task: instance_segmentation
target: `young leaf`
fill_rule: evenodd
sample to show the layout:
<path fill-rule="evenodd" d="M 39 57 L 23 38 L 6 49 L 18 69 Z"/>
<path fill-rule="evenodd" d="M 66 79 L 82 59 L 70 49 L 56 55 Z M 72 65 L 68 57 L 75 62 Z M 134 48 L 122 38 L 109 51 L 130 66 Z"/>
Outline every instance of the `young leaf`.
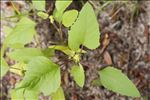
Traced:
<path fill-rule="evenodd" d="M 47 58 L 45 57 L 40 56 L 38 57 L 37 57 L 31 60 L 27 65 L 27 71 L 26 71 L 24 79 L 22 81 L 17 88 L 17 89 L 24 88 L 28 89 L 29 90 L 35 90 L 41 92 L 43 92 L 45 96 L 46 95 L 50 95 L 52 93 L 56 92 L 57 90 L 60 86 L 60 80 L 61 82 L 60 75 L 60 68 L 59 66 L 55 64 Z"/>
<path fill-rule="evenodd" d="M 51 14 L 51 16 L 49 16 L 50 22 L 51 23 L 53 24 L 54 22 L 54 18 Z"/>
<path fill-rule="evenodd" d="M 61 51 L 67 55 L 71 57 L 73 57 L 75 53 L 75 51 L 70 50 L 67 46 L 59 45 L 53 45 L 48 47 L 51 49 L 60 50 Z"/>
<path fill-rule="evenodd" d="M 71 70 L 71 74 L 73 77 L 76 83 L 81 87 L 83 87 L 85 79 L 84 70 L 81 64 L 79 66 L 75 65 L 76 66 L 72 66 Z"/>
<path fill-rule="evenodd" d="M 23 72 L 26 68 L 26 64 L 22 62 L 20 62 L 16 64 L 12 66 L 11 65 L 10 72 L 12 72 L 21 76 L 25 75 L 24 74 Z"/>
<path fill-rule="evenodd" d="M 71 4 L 72 0 L 67 0 L 65 1 L 61 0 L 63 1 L 59 0 L 56 0 L 55 7 L 56 7 L 54 11 L 53 15 L 56 21 L 58 21 L 60 23 L 61 22 L 63 13 L 66 8 Z"/>
<path fill-rule="evenodd" d="M 64 92 L 62 88 L 63 87 L 59 87 L 57 91 L 54 93 L 53 92 L 51 96 L 52 100 L 65 100 Z"/>
<path fill-rule="evenodd" d="M 37 15 L 42 18 L 45 19 L 47 19 L 49 15 L 46 13 L 42 12 L 38 12 Z"/>
<path fill-rule="evenodd" d="M 108 67 L 104 69 L 99 72 L 100 76 L 100 79 L 103 86 L 108 89 L 121 94 L 124 95 L 134 97 L 140 97 L 140 93 L 139 92 L 133 83 L 128 79 L 126 75 L 125 75 L 119 70 L 115 68 L 111 67 Z"/>
<path fill-rule="evenodd" d="M 7 63 L 3 57 L 1 57 L 1 67 L 0 65 L 1 72 L 0 76 L 1 74 L 1 78 L 6 74 L 9 68 Z"/>
<path fill-rule="evenodd" d="M 71 57 L 72 57 L 76 54 L 74 53 L 86 53 L 86 51 L 82 50 L 81 52 L 81 49 L 77 50 L 76 52 L 70 49 L 69 47 L 61 45 L 53 45 L 48 47 L 51 49 L 60 50 L 61 51 L 67 55 Z"/>
<path fill-rule="evenodd" d="M 68 34 L 69 34 L 68 42 L 69 46 L 72 50 L 78 50 L 80 45 L 83 45 L 90 49 L 94 49 L 98 47 L 99 45 L 100 34 L 99 31 L 99 26 L 93 9 L 91 5 L 87 2 L 83 7 L 79 14 L 79 17 L 78 17 L 76 22 L 72 25 L 71 29 Z"/>
<path fill-rule="evenodd" d="M 24 48 L 22 49 L 18 49 L 12 52 L 8 53 L 8 56 L 12 59 L 17 61 L 26 62 L 30 61 L 32 58 L 39 56 L 44 56 L 44 55 L 40 49 L 36 48 Z"/>
<path fill-rule="evenodd" d="M 76 10 L 71 10 L 64 12 L 64 13 L 62 17 L 62 24 L 67 27 L 69 27 L 73 24 L 76 19 L 78 15 L 78 11 Z"/>
<path fill-rule="evenodd" d="M 8 44 L 6 45 L 10 47 L 14 46 L 17 46 L 18 48 L 18 44 L 19 46 L 24 45 L 32 41 L 32 39 L 36 32 L 35 29 L 35 24 L 36 26 L 35 22 L 34 22 L 28 18 L 27 17 L 23 17 L 17 24 L 13 30 L 6 38 L 4 41 L 5 44 Z"/>
<path fill-rule="evenodd" d="M 38 0 L 40 1 L 36 0 L 32 0 L 33 6 L 34 8 L 40 11 L 45 11 L 45 5 L 46 7 L 45 0 Z"/>

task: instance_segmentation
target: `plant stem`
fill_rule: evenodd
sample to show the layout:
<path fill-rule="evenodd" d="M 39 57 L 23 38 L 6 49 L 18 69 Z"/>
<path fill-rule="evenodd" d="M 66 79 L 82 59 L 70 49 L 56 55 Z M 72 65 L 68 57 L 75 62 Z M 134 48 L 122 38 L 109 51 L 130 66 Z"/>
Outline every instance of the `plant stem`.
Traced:
<path fill-rule="evenodd" d="M 97 6 L 97 4 L 96 6 L 92 0 L 89 0 L 89 4 L 90 3 L 95 7 L 93 8 L 97 9 L 96 15 L 98 15 L 99 12 L 105 7 L 113 1 L 108 1 L 100 7 Z"/>
<path fill-rule="evenodd" d="M 20 17 L 30 15 L 32 15 L 32 13 L 26 13 L 24 14 L 16 15 L 5 17 L 0 17 L 1 20 L 4 20 L 12 18 Z"/>
<path fill-rule="evenodd" d="M 62 27 L 62 24 L 59 24 L 59 29 L 61 42 L 63 42 L 63 35 L 61 27 Z"/>
<path fill-rule="evenodd" d="M 13 2 L 14 1 L 10 1 L 13 7 L 19 16 L 21 14 L 17 8 L 15 6 Z"/>
<path fill-rule="evenodd" d="M 3 43 L 1 50 L 1 57 L 5 56 L 4 55 L 4 53 L 6 49 L 6 45 L 4 44 Z"/>
<path fill-rule="evenodd" d="M 54 21 L 53 25 L 54 27 L 58 32 L 60 37 L 61 43 L 63 40 L 63 38 L 62 33 L 63 35 L 61 28 L 61 26 L 63 25 L 59 24 L 59 29 L 55 23 Z"/>
<path fill-rule="evenodd" d="M 98 11 L 99 12 L 105 7 L 113 1 L 108 1 L 100 7 Z"/>

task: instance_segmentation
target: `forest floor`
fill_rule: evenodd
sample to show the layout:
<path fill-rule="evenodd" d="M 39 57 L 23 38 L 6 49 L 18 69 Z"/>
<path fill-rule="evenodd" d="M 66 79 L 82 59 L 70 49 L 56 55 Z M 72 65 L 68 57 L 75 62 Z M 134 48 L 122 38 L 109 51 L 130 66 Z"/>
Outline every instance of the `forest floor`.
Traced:
<path fill-rule="evenodd" d="M 62 77 L 63 83 L 62 85 L 65 92 L 66 100 L 144 100 L 141 98 L 137 98 L 133 99 L 129 97 L 123 96 L 120 95 L 108 90 L 101 86 L 95 86 L 92 84 L 93 80 L 97 78 L 98 76 L 97 70 L 99 70 L 109 65 L 114 66 L 120 69 L 132 80 L 139 90 L 141 94 L 145 100 L 150 100 L 150 1 L 127 1 L 122 2 L 120 1 L 113 1 L 106 6 L 102 10 L 101 7 L 104 3 L 100 0 L 101 1 L 92 1 L 90 2 L 97 13 L 97 17 L 100 27 L 101 43 L 100 47 L 94 50 L 90 50 L 83 48 L 88 52 L 82 56 L 81 63 L 84 67 L 86 78 L 85 86 L 82 88 L 78 88 L 70 76 L 68 72 L 68 68 L 70 64 L 66 59 L 66 55 L 60 52 L 56 52 L 57 59 L 62 61 Z M 35 14 L 30 17 L 38 23 L 36 28 L 40 38 L 39 37 L 40 44 L 43 48 L 48 46 L 53 43 L 50 41 L 56 42 L 59 40 L 58 35 L 56 29 L 50 24 L 49 20 L 42 20 Z M 1 100 L 6 100 L 11 97 L 8 92 L 21 78 L 14 73 L 8 72 L 6 76 L 0 81 L 3 97 L 1 97 Z M 6 16 L 10 16 L 14 14 L 14 11 L 9 2 L 5 1 L 1 1 L 1 15 Z M 15 25 L 14 21 L 18 20 L 16 19 L 9 19 L 1 21 L 1 42 L 5 36 L 5 34 L 2 30 L 3 30 L 3 26 L 13 26 Z M 18 2 L 16 0 L 16 5 L 18 5 L 20 11 L 25 11 L 29 8 L 26 3 L 22 1 Z M 68 9 L 76 8 L 76 9 L 80 10 L 84 2 L 73 2 Z M 51 15 L 54 8 L 54 1 L 47 1 L 47 11 L 48 9 Z M 67 30 L 63 27 L 64 35 L 64 41 L 67 41 Z M 48 100 L 48 97 L 41 96 L 39 100 Z M 7 61 L 10 65 L 15 63 L 9 60 Z M 28 46 L 34 46 L 34 43 L 33 43 Z M 11 21 L 14 23 L 10 23 Z"/>

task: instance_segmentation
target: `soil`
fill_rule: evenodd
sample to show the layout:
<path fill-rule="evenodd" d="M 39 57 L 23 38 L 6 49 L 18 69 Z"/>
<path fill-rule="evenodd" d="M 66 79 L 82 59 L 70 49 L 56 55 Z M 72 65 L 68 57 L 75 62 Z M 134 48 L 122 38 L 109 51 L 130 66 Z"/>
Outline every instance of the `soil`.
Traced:
<path fill-rule="evenodd" d="M 99 23 L 101 39 L 100 40 L 101 44 L 100 47 L 94 50 L 90 50 L 84 47 L 82 48 L 88 52 L 82 55 L 81 63 L 84 67 L 86 78 L 85 86 L 83 88 L 79 88 L 75 83 L 69 73 L 72 62 L 68 60 L 66 55 L 58 51 L 56 52 L 56 56 L 54 60 L 55 62 L 59 61 L 62 69 L 62 84 L 65 94 L 66 100 L 150 100 L 150 1 L 113 1 L 102 9 L 101 10 L 101 6 L 105 3 L 102 0 L 98 1 L 90 1 L 94 9 L 97 14 L 97 18 Z M 113 66 L 117 68 L 122 70 L 134 83 L 140 92 L 143 98 L 132 98 L 120 95 L 106 89 L 102 86 L 96 86 L 91 83 L 98 77 L 98 71 L 106 67 L 107 66 Z M 57 44 L 60 40 L 60 39 L 56 30 L 53 26 L 48 20 L 44 20 L 38 17 L 34 11 L 30 11 L 34 13 L 30 17 L 38 23 L 36 28 L 39 35 L 38 41 L 41 44 L 37 45 L 34 40 L 31 44 L 27 45 L 28 46 L 45 48 L 53 44 Z M 13 88 L 18 81 L 22 78 L 13 73 L 8 72 L 6 76 L 0 81 L 1 85 L 1 91 L 3 96 L 0 99 L 3 100 L 9 100 L 10 98 L 9 90 Z M 1 1 L 1 15 L 7 17 L 5 16 L 10 16 L 14 14 L 14 11 L 8 1 Z M 8 19 L 9 20 L 1 20 L 1 41 L 3 41 L 5 34 L 3 31 L 3 26 L 14 26 L 17 19 Z M 16 6 L 17 4 L 20 11 L 24 11 L 29 10 L 28 4 L 23 1 L 16 1 Z M 80 10 L 82 6 L 86 1 L 80 2 L 75 1 L 66 9 L 72 9 L 74 8 Z M 54 7 L 54 1 L 47 1 L 47 11 L 52 14 Z M 62 26 L 63 35 L 64 43 L 67 43 L 67 30 Z M 51 97 L 46 97 L 42 95 L 38 98 L 41 100 L 47 100 Z M 15 63 L 6 57 L 7 61 L 10 65 Z M 10 20 L 13 22 L 10 24 Z"/>

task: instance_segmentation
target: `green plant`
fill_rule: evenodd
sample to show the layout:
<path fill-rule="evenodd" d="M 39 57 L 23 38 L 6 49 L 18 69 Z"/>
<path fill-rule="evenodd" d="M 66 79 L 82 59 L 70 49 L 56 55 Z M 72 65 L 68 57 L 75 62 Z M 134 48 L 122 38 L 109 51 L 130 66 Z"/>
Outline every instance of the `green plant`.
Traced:
<path fill-rule="evenodd" d="M 59 50 L 66 54 L 68 58 L 73 60 L 74 64 L 71 66 L 71 70 L 70 72 L 78 86 L 83 87 L 85 82 L 84 68 L 80 63 L 80 56 L 87 52 L 82 49 L 83 45 L 84 46 L 91 50 L 99 47 L 100 43 L 99 44 L 100 37 L 99 26 L 93 9 L 91 5 L 87 2 L 83 7 L 79 13 L 76 9 L 65 11 L 68 6 L 73 2 L 72 1 L 56 1 L 55 5 L 55 9 L 53 15 L 49 16 L 46 12 L 45 7 L 45 1 L 33 1 L 33 6 L 37 11 L 37 15 L 44 19 L 50 19 L 50 21 L 57 29 L 60 36 L 61 42 L 63 40 L 61 28 L 62 23 L 66 28 L 69 28 L 68 33 L 68 46 L 60 45 L 52 45 L 45 49 L 41 48 L 31 48 L 24 46 L 32 41 L 33 37 L 37 35 L 35 29 L 36 23 L 27 17 L 23 16 L 17 24 L 8 34 L 3 43 L 3 46 L 1 52 L 1 60 L 2 78 L 8 70 L 17 74 L 23 76 L 23 80 L 17 84 L 15 89 L 11 91 L 11 96 L 13 100 L 17 99 L 21 100 L 28 99 L 38 99 L 38 96 L 41 92 L 48 96 L 49 94 L 52 98 L 52 100 L 57 100 L 59 99 L 64 100 L 65 98 L 61 84 L 61 74 L 60 70 L 61 70 L 60 66 L 52 61 L 52 57 L 54 56 L 54 50 Z M 100 79 L 98 79 L 104 87 L 108 88 L 108 89 L 121 94 L 133 97 L 140 97 L 140 94 L 132 82 L 119 70 L 113 67 L 109 67 L 109 66 L 99 71 Z M 13 50 L 6 55 L 17 62 L 14 66 L 9 67 L 8 66 L 4 58 L 3 59 L 4 52 L 6 48 L 10 48 Z M 59 28 L 56 26 L 55 21 L 59 24 Z"/>

